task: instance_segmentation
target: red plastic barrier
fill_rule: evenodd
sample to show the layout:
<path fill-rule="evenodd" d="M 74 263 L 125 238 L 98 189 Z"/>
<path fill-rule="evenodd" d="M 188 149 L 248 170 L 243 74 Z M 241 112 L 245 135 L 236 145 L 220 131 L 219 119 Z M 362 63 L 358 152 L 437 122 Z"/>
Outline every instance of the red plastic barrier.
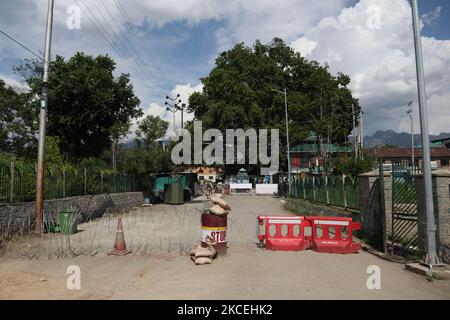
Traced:
<path fill-rule="evenodd" d="M 312 228 L 312 236 L 311 249 L 318 252 L 331 253 L 337 253 L 346 254 L 358 252 L 361 248 L 361 244 L 357 243 L 353 243 L 353 231 L 361 229 L 361 224 L 357 222 L 353 222 L 351 218 L 329 217 L 322 216 L 320 217 L 311 216 L 304 218 L 311 223 L 310 224 Z"/>
<path fill-rule="evenodd" d="M 277 251 L 296 251 L 308 249 L 311 242 L 311 238 L 305 236 L 305 227 L 309 226 L 309 222 L 304 217 L 296 216 L 258 216 L 259 225 L 264 227 L 265 233 L 263 234 L 259 233 L 258 237 L 260 241 L 265 247 L 267 249 Z M 285 232 L 282 231 L 284 225 L 285 227 Z"/>

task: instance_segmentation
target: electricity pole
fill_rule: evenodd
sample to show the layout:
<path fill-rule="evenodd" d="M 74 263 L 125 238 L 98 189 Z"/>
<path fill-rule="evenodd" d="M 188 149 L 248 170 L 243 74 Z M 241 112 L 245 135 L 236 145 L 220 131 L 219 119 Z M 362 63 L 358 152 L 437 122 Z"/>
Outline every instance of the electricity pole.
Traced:
<path fill-rule="evenodd" d="M 428 119 L 425 86 L 424 73 L 423 58 L 420 28 L 420 21 L 417 0 L 411 0 L 413 29 L 415 50 L 417 80 L 419 109 L 423 160 L 423 177 L 425 190 L 427 231 L 427 254 L 424 262 L 431 266 L 440 264 L 440 260 L 437 254 L 436 245 L 436 229 L 433 204 L 431 165 L 429 140 L 428 125 Z"/>
<path fill-rule="evenodd" d="M 175 114 L 177 110 L 175 107 L 176 104 L 177 104 L 176 99 L 180 97 L 180 94 L 177 94 L 175 98 L 170 98 L 172 97 L 166 96 L 165 106 L 171 106 L 166 108 L 167 111 L 171 111 L 173 115 L 173 133 L 175 136 L 175 121 L 176 119 Z M 171 100 L 171 101 L 175 102 L 175 104 L 174 105 L 170 104 L 167 100 Z M 181 102 L 181 100 L 178 101 Z"/>
<path fill-rule="evenodd" d="M 39 131 L 38 154 L 37 179 L 36 184 L 36 203 L 35 207 L 36 223 L 36 231 L 40 234 L 42 233 L 43 215 L 44 187 L 44 173 L 45 147 L 46 125 L 47 116 L 48 94 L 48 83 L 49 65 L 51 49 L 51 44 L 53 20 L 53 14 L 54 0 L 48 0 L 48 8 L 47 23 L 45 43 L 44 62 L 44 68 L 42 92 L 41 99 L 40 118 Z"/>
<path fill-rule="evenodd" d="M 184 129 L 184 109 L 186 108 L 186 104 L 184 103 L 183 102 L 181 106 L 180 107 L 177 103 L 176 105 L 175 103 L 176 109 L 181 111 L 181 129 Z M 178 101 L 181 102 L 181 100 Z"/>

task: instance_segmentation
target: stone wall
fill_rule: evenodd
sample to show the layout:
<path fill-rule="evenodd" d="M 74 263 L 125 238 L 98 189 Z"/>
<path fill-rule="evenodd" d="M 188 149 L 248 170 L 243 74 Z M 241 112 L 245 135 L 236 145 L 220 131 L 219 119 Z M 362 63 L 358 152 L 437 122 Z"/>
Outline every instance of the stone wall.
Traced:
<path fill-rule="evenodd" d="M 359 187 L 361 220 L 363 225 L 363 232 L 366 234 L 370 241 L 375 243 L 378 248 L 382 248 L 381 238 L 383 233 L 383 222 L 387 236 L 391 235 L 392 221 L 392 178 L 390 172 L 384 172 L 384 193 L 385 207 L 382 211 L 379 184 L 379 176 L 377 172 L 371 172 L 359 176 Z M 434 207 L 437 230 L 437 237 L 438 253 L 446 262 L 450 263 L 450 171 L 439 170 L 433 172 L 433 185 Z M 417 199 L 418 220 L 419 248 L 426 252 L 427 241 L 426 232 L 427 228 L 426 223 L 426 217 L 424 208 L 425 204 L 425 194 L 422 175 L 415 175 Z"/>
<path fill-rule="evenodd" d="M 352 217 L 354 221 L 360 221 L 360 214 L 356 211 L 350 211 L 335 207 L 312 202 L 310 201 L 297 198 L 286 198 L 286 208 L 300 215 L 321 216 L 331 216 Z"/>
<path fill-rule="evenodd" d="M 437 247 L 438 254 L 446 263 L 450 263 L 450 172 L 434 172 L 432 182 L 433 189 L 434 211 L 436 227 Z M 427 245 L 427 223 L 425 208 L 425 194 L 423 176 L 417 176 L 415 180 L 418 199 L 418 216 L 419 224 L 418 228 L 419 238 L 419 245 L 422 250 L 426 251 Z"/>
<path fill-rule="evenodd" d="M 80 196 L 61 199 L 47 200 L 44 203 L 44 221 L 52 220 L 56 221 L 57 214 L 61 209 L 74 208 L 78 209 L 80 213 L 79 222 L 83 222 L 92 219 L 100 217 L 108 210 L 120 210 L 129 208 L 143 204 L 143 196 L 141 192 L 131 192 L 127 193 L 105 194 Z M 35 202 L 28 202 L 24 203 L 0 204 L 0 245 L 2 239 L 9 238 L 17 234 L 26 234 L 33 227 L 35 219 Z"/>

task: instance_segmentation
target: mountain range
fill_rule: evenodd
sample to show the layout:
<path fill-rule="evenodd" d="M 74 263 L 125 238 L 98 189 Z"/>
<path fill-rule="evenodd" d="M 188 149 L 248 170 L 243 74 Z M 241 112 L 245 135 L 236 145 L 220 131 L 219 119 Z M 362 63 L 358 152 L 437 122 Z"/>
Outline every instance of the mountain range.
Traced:
<path fill-rule="evenodd" d="M 369 136 L 365 136 L 364 141 L 364 146 L 368 148 L 373 147 L 377 145 L 394 145 L 400 147 L 411 147 L 411 134 L 403 132 L 399 133 L 392 130 L 382 131 L 380 130 Z M 429 135 L 431 141 L 450 137 L 450 133 L 441 133 L 438 135 Z M 414 143 L 416 146 L 421 144 L 421 134 L 414 134 Z"/>

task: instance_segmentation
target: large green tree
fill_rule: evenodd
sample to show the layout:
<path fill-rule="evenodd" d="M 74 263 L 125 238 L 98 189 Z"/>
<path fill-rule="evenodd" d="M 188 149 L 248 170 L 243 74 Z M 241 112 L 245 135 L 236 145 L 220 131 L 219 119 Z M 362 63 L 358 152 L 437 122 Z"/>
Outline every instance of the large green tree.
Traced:
<path fill-rule="evenodd" d="M 167 121 L 163 120 L 158 116 L 148 115 L 143 120 L 139 121 L 138 125 L 138 129 L 136 130 L 136 134 L 139 139 L 138 141 L 142 143 L 148 149 L 153 145 L 156 139 L 163 137 L 166 133 L 169 124 Z"/>
<path fill-rule="evenodd" d="M 37 127 L 37 123 L 35 120 L 37 110 L 29 108 L 26 102 L 27 100 L 27 95 L 7 85 L 4 81 L 0 79 L 0 151 L 14 153 L 20 155 L 30 155 L 36 146 L 35 141 L 35 134 Z"/>
<path fill-rule="evenodd" d="M 134 93 L 133 87 L 127 74 L 114 75 L 115 63 L 109 56 L 100 55 L 96 57 L 79 52 L 69 59 L 58 56 L 50 63 L 50 71 L 48 84 L 49 88 L 48 117 L 47 134 L 58 138 L 61 151 L 66 158 L 75 159 L 98 156 L 111 146 L 112 142 L 127 133 L 132 119 L 142 115 L 142 111 L 139 107 L 140 102 Z M 41 95 L 42 85 L 40 63 L 35 61 L 29 61 L 14 69 L 23 76 L 31 89 L 29 96 L 29 104 L 35 109 L 39 103 L 38 99 L 32 98 Z"/>
<path fill-rule="evenodd" d="M 195 118 L 203 121 L 204 128 L 217 128 L 223 130 L 227 128 L 280 128 L 281 148 L 285 158 L 285 125 L 284 96 L 272 90 L 282 91 L 286 88 L 289 108 L 290 130 L 290 145 L 299 144 L 312 130 L 322 139 L 329 136 L 332 142 L 343 142 L 352 129 L 352 103 L 356 113 L 360 110 L 359 103 L 349 90 L 350 77 L 341 73 L 335 75 L 331 73 L 327 64 L 322 65 L 315 61 L 309 61 L 278 38 L 267 44 L 256 41 L 252 48 L 241 43 L 236 45 L 230 50 L 220 53 L 215 62 L 215 66 L 207 76 L 201 79 L 204 91 L 193 93 L 189 99 L 189 111 L 194 113 Z"/>

